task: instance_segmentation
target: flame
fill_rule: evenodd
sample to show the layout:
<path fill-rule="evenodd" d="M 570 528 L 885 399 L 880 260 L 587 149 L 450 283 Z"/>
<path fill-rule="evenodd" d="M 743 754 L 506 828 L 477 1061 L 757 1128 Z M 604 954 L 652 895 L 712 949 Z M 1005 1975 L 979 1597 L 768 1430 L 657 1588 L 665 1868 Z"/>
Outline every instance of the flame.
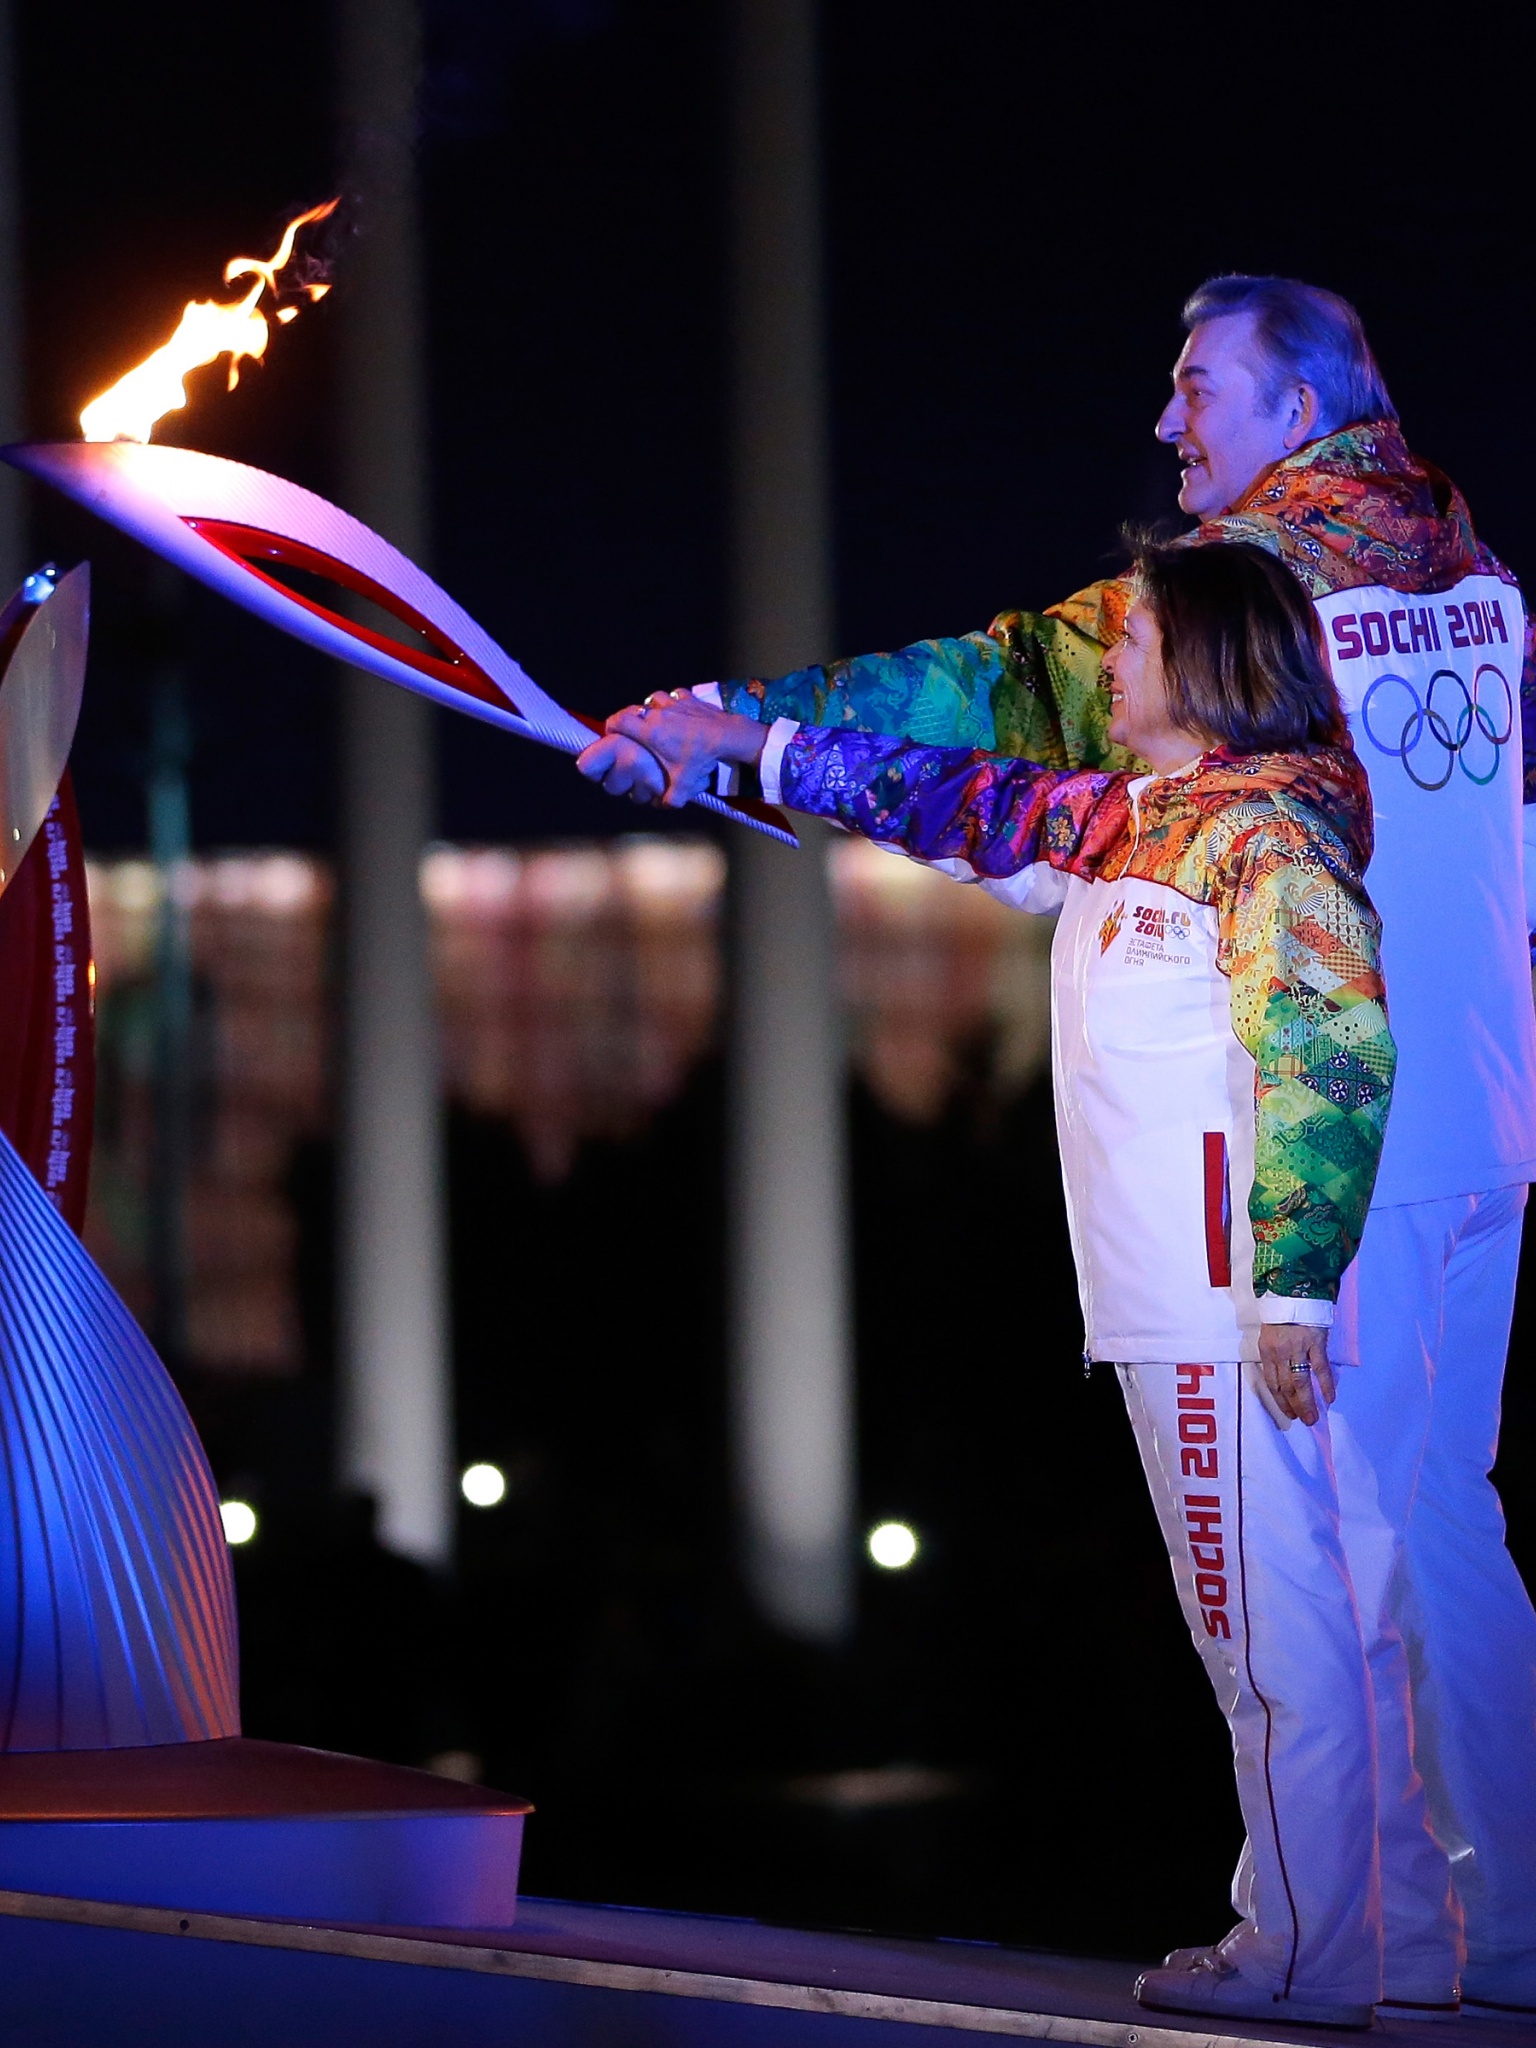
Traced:
<path fill-rule="evenodd" d="M 223 273 L 226 284 L 247 277 L 255 279 L 243 298 L 231 303 L 189 301 L 171 338 L 85 407 L 79 417 L 84 438 L 89 441 L 127 440 L 147 443 L 158 420 L 186 404 L 185 378 L 191 371 L 229 355 L 228 390 L 238 385 L 240 361 L 264 356 L 269 336 L 268 319 L 256 308 L 264 292 L 279 293 L 278 275 L 292 259 L 298 230 L 331 215 L 339 201 L 333 199 L 290 220 L 276 251 L 269 259 L 240 256 L 231 259 Z M 298 287 L 313 303 L 331 289 L 327 283 L 307 282 Z M 278 321 L 286 325 L 301 309 L 289 305 L 276 311 Z"/>

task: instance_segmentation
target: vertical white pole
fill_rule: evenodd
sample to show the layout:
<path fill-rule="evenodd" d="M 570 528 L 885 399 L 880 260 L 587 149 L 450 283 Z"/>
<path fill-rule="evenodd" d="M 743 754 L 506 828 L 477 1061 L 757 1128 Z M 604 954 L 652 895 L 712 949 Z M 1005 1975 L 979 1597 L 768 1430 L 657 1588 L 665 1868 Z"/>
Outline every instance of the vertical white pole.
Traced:
<path fill-rule="evenodd" d="M 797 854 L 753 834 L 737 834 L 731 848 L 733 975 L 732 1103 L 733 1423 L 747 1575 L 762 1612 L 783 1629 L 810 1641 L 837 1642 L 854 1621 L 854 1427 L 849 1304 L 844 1062 L 824 835 L 816 831 Z M 734 66 L 735 180 L 733 672 L 769 675 L 830 654 L 833 634 L 814 0 L 736 0 Z"/>
<path fill-rule="evenodd" d="M 434 783 L 430 713 L 420 699 L 349 670 L 342 681 L 341 915 L 343 976 L 338 1251 L 342 1481 L 378 1500 L 380 1539 L 391 1548 L 435 1567 L 452 1561 L 454 1519 L 440 1066 L 419 862 L 432 827 Z M 350 198 L 358 209 L 359 235 L 348 253 L 337 307 L 344 323 L 341 372 L 344 504 L 418 561 L 428 556 L 428 485 L 421 239 L 414 156 L 420 30 L 415 0 L 338 0 L 339 70 Z"/>
<path fill-rule="evenodd" d="M 0 439 L 8 443 L 25 437 L 19 115 L 16 69 L 16 9 L 13 0 L 0 0 Z M 6 464 L 0 479 L 0 603 L 7 599 L 27 570 L 25 480 Z"/>

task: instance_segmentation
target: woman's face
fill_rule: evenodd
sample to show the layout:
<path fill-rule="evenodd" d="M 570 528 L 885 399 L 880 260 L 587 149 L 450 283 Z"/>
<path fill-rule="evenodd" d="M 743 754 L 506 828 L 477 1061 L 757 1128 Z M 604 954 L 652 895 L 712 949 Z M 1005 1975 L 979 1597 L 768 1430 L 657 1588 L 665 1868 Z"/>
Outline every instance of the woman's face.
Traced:
<path fill-rule="evenodd" d="M 1162 638 L 1156 619 L 1145 603 L 1137 599 L 1127 614 L 1124 637 L 1106 652 L 1101 669 L 1112 699 L 1109 738 L 1142 758 L 1158 773 L 1180 768 L 1196 757 L 1207 743 L 1200 736 L 1172 722 L 1166 693 Z"/>

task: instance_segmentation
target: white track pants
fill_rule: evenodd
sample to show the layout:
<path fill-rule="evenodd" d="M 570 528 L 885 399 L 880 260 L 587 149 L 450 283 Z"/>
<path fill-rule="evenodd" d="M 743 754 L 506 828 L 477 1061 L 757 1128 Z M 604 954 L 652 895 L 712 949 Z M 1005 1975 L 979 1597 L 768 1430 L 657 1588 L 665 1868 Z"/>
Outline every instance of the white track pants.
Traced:
<path fill-rule="evenodd" d="M 1223 1945 L 1223 1954 L 1253 1981 L 1280 1995 L 1301 1993 L 1369 2005 L 1381 1996 L 1382 1922 L 1377 1852 L 1375 1735 L 1370 1678 L 1342 1537 L 1328 1421 L 1281 1430 L 1263 1406 L 1250 1379 L 1253 1367 L 1163 1364 L 1118 1368 L 1187 1620 L 1232 1731 L 1240 1802 L 1249 1837 L 1233 1892 L 1242 1923 Z"/>
<path fill-rule="evenodd" d="M 1456 1975 L 1464 1910 L 1468 1986 L 1536 1983 L 1536 1615 L 1505 1546 L 1503 1515 L 1487 1474 L 1494 1458 L 1526 1190 L 1521 1186 L 1456 1199 L 1375 1209 L 1340 1299 L 1340 1333 L 1355 1340 L 1360 1366 L 1344 1370 L 1331 1422 L 1345 1549 L 1362 1616 L 1376 1704 L 1381 1792 L 1381 1853 L 1387 1989 L 1394 1996 L 1442 1996 Z M 1429 1816 L 1450 1863 L 1425 1830 L 1425 1788 Z"/>

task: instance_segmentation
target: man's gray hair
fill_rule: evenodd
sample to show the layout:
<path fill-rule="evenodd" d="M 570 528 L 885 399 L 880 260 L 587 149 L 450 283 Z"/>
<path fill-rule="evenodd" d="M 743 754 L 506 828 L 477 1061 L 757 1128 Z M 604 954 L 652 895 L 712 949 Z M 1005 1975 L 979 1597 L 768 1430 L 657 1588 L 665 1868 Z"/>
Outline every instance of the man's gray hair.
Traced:
<path fill-rule="evenodd" d="M 1329 433 L 1360 422 L 1398 419 L 1356 309 L 1335 293 L 1291 279 L 1229 273 L 1206 280 L 1185 303 L 1181 317 L 1187 332 L 1206 321 L 1241 313 L 1252 313 L 1260 359 L 1260 397 L 1267 411 L 1275 408 L 1287 386 L 1305 382 L 1317 392 L 1322 430 Z"/>

